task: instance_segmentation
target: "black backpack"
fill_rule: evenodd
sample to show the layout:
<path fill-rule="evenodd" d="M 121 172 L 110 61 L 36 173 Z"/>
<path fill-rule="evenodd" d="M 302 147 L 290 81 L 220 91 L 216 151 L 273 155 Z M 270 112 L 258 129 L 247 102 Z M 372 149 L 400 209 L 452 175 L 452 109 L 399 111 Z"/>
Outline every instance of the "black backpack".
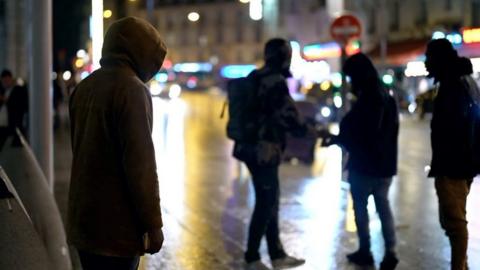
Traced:
<path fill-rule="evenodd" d="M 227 91 L 229 114 L 229 118 L 227 124 L 227 136 L 231 139 L 237 142 L 254 142 L 257 136 L 258 124 L 257 114 L 258 109 L 257 82 L 254 75 L 252 74 L 247 77 L 230 80 L 227 85 Z"/>

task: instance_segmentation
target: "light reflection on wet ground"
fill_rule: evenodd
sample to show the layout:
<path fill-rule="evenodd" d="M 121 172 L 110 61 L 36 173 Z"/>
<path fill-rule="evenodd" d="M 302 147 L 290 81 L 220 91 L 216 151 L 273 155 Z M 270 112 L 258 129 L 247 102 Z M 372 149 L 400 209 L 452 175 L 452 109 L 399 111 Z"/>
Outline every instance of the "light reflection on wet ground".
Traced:
<path fill-rule="evenodd" d="M 247 176 L 230 154 L 232 143 L 225 138 L 225 119 L 219 119 L 223 98 L 191 94 L 178 100 L 168 101 L 154 98 L 154 138 L 156 149 L 166 239 L 164 248 L 159 254 L 145 257 L 142 261 L 141 269 L 241 269 L 246 230 L 253 206 L 253 191 Z M 340 150 L 335 147 L 318 149 L 315 163 L 311 166 L 285 164 L 281 169 L 282 186 L 281 209 L 281 235 L 288 253 L 307 258 L 307 264 L 296 269 L 356 269 L 344 260 L 345 254 L 356 249 L 354 217 L 347 184 L 341 180 Z M 428 123 L 407 119 L 402 122 L 400 142 L 399 171 L 390 195 L 395 213 L 401 262 L 398 269 L 448 269 L 449 250 L 447 241 L 438 224 L 436 198 L 432 180 L 425 177 L 424 167 L 428 164 L 430 155 Z M 469 251 L 471 269 L 480 269 L 480 211 L 477 206 L 480 199 L 480 184 L 474 183 L 470 197 L 468 208 L 470 222 L 471 240 Z M 370 204 L 371 220 L 372 247 L 377 263 L 381 260 L 383 249 L 380 224 L 372 200 Z M 269 264 L 265 246 L 262 251 L 265 264 Z"/>

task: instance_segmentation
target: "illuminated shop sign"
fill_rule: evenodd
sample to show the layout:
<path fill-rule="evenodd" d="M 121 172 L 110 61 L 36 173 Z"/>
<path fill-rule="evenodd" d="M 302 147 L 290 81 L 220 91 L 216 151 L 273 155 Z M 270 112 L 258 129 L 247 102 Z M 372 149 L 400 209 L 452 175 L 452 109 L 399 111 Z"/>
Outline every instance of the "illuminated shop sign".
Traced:
<path fill-rule="evenodd" d="M 462 30 L 463 39 L 464 43 L 468 43 L 466 44 L 480 42 L 480 28 L 466 28 Z"/>
<path fill-rule="evenodd" d="M 303 52 L 305 59 L 310 60 L 316 60 L 323 59 L 341 57 L 341 48 L 338 43 L 334 42 L 329 42 L 327 43 L 323 43 L 307 45 L 304 48 Z M 360 52 L 360 45 L 358 41 L 350 42 L 346 47 L 346 51 L 347 55 L 352 55 L 356 53 Z"/>

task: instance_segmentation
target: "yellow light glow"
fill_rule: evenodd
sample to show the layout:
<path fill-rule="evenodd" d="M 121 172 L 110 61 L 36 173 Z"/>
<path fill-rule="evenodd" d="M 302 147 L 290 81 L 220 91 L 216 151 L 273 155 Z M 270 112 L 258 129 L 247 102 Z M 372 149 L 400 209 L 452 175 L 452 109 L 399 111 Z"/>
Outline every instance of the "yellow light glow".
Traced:
<path fill-rule="evenodd" d="M 330 89 L 331 85 L 330 81 L 325 81 L 321 83 L 320 87 L 322 91 L 328 91 Z"/>
<path fill-rule="evenodd" d="M 112 11 L 108 9 L 106 10 L 104 10 L 103 15 L 103 17 L 107 19 L 111 17 L 112 15 Z"/>
<path fill-rule="evenodd" d="M 471 43 L 480 42 L 480 28 L 474 28 L 472 29 L 464 29 L 463 32 L 463 41 L 468 44 L 469 43 Z"/>
<path fill-rule="evenodd" d="M 190 12 L 187 17 L 188 17 L 188 20 L 194 22 L 198 21 L 200 18 L 200 17 L 199 13 L 195 12 Z"/>
<path fill-rule="evenodd" d="M 136 0 L 129 0 L 129 2 L 136 2 Z"/>
<path fill-rule="evenodd" d="M 242 3 L 246 3 L 245 4 L 250 2 L 250 0 L 238 0 Z"/>
<path fill-rule="evenodd" d="M 84 66 L 84 60 L 81 58 L 77 58 L 79 59 L 76 59 L 75 63 L 75 67 L 78 68 L 80 68 Z"/>

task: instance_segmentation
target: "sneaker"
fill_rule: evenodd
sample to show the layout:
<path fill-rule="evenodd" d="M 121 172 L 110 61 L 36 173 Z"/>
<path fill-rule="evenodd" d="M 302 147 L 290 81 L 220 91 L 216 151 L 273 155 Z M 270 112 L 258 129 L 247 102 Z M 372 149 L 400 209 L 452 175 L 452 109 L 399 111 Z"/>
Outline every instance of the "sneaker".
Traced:
<path fill-rule="evenodd" d="M 296 258 L 288 255 L 282 258 L 272 260 L 272 265 L 274 269 L 283 269 L 296 267 L 304 264 L 305 262 L 305 260 L 304 259 Z"/>
<path fill-rule="evenodd" d="M 371 266 L 374 264 L 374 260 L 372 255 L 369 250 L 366 252 L 359 250 L 346 256 L 349 262 L 353 263 L 360 266 Z"/>
<path fill-rule="evenodd" d="M 387 253 L 386 253 L 380 265 L 380 270 L 394 270 L 399 262 L 398 258 L 396 257 L 395 253 L 389 252 Z"/>
<path fill-rule="evenodd" d="M 247 270 L 272 270 L 266 266 L 261 260 L 258 260 L 253 262 L 247 263 L 245 263 L 245 265 L 244 269 Z"/>

